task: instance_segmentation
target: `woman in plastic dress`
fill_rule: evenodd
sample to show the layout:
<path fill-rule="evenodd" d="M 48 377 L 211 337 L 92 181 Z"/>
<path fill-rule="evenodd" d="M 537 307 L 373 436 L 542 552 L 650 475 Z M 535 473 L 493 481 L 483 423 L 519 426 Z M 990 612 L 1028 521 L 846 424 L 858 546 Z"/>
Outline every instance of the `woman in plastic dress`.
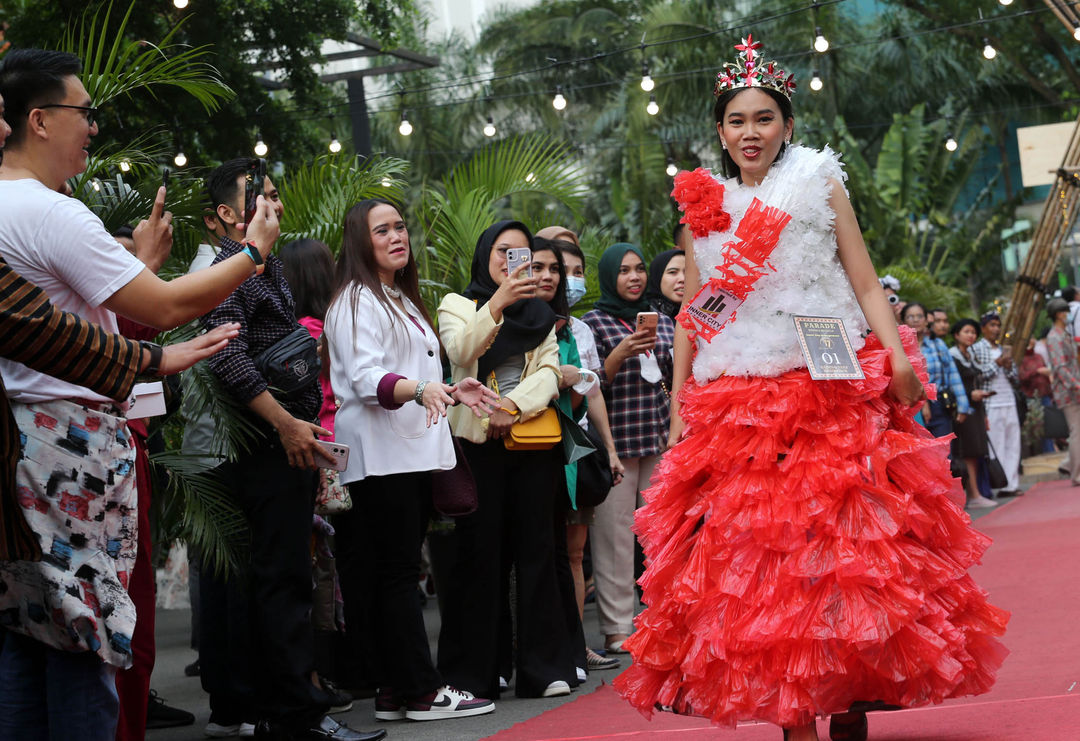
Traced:
<path fill-rule="evenodd" d="M 715 113 L 728 179 L 715 178 L 704 170 L 680 173 L 673 190 L 695 239 L 686 259 L 686 305 L 676 337 L 671 449 L 665 455 L 634 523 L 646 551 L 648 567 L 641 581 L 647 606 L 626 645 L 635 663 L 615 681 L 618 690 L 645 714 L 658 706 L 701 715 L 727 727 L 749 718 L 778 724 L 791 741 L 817 740 L 815 715 L 832 714 L 832 739 L 866 738 L 866 709 L 888 705 L 909 707 L 988 690 L 1007 651 L 993 638 L 1003 633 L 1009 614 L 993 606 L 967 573 L 990 543 L 949 498 L 948 442 L 935 439 L 913 421 L 913 404 L 924 397 L 925 366 L 910 328 L 898 328 L 876 276 L 842 182 L 844 177 L 837 154 L 791 145 L 793 77 L 757 57 L 760 44 L 749 37 L 738 46 L 739 60 L 717 75 Z M 859 380 L 811 380 L 791 315 L 840 317 L 865 377 Z M 724 290 L 738 309 L 719 328 L 694 322 L 692 307 Z"/>

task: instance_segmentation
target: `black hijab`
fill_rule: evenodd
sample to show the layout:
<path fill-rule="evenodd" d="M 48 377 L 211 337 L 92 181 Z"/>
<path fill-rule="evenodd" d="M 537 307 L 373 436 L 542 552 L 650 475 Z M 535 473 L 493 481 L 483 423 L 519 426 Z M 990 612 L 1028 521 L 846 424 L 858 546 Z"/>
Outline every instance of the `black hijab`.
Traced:
<path fill-rule="evenodd" d="M 556 321 L 556 315 L 546 302 L 538 298 L 521 299 L 503 310 L 504 323 L 491 346 L 479 359 L 477 377 L 481 382 L 485 382 L 489 374 L 503 361 L 515 355 L 521 355 L 538 347 L 550 332 Z M 498 238 L 503 232 L 513 229 L 523 232 L 531 246 L 533 238 L 528 228 L 520 222 L 507 220 L 495 223 L 481 234 L 476 245 L 471 270 L 471 281 L 463 295 L 476 301 L 478 309 L 488 302 L 498 289 L 498 285 L 490 275 L 489 264 L 491 252 Z"/>
<path fill-rule="evenodd" d="M 649 266 L 648 273 L 648 281 L 645 293 L 646 299 L 655 310 L 668 316 L 674 320 L 680 309 L 680 304 L 668 298 L 662 293 L 661 284 L 667 266 L 673 257 L 686 254 L 683 249 L 673 249 L 661 253 L 654 257 Z"/>

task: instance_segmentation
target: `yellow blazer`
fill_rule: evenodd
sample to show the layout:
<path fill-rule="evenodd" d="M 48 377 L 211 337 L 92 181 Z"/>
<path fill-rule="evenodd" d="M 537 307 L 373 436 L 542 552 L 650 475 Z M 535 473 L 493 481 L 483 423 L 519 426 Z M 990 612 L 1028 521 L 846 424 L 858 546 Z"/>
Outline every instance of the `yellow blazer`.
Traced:
<path fill-rule="evenodd" d="M 443 299 L 437 311 L 440 337 L 451 364 L 453 382 L 476 375 L 479 359 L 492 344 L 503 322 L 496 323 L 486 305 L 477 310 L 475 301 L 458 294 L 450 293 Z M 539 346 L 525 354 L 526 361 L 520 384 L 505 396 L 514 402 L 522 413 L 520 419 L 525 420 L 540 414 L 558 395 L 558 387 L 561 377 L 557 339 L 554 328 Z M 448 420 L 455 435 L 476 443 L 487 441 L 487 419 L 478 419 L 468 407 L 456 405 L 448 410 Z"/>

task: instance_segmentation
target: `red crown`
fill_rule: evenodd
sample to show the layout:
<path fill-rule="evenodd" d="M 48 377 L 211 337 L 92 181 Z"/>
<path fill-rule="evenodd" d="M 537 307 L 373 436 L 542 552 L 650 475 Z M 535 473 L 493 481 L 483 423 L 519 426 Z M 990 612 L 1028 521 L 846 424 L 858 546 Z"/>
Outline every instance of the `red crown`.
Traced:
<path fill-rule="evenodd" d="M 751 33 L 734 48 L 739 51 L 737 63 L 724 63 L 722 71 L 717 74 L 717 81 L 714 88 L 714 96 L 718 97 L 727 90 L 751 87 L 760 87 L 775 90 L 790 99 L 796 87 L 793 74 L 788 74 L 773 62 L 764 63 L 760 60 L 758 52 L 762 46 L 761 42 L 754 41 Z"/>

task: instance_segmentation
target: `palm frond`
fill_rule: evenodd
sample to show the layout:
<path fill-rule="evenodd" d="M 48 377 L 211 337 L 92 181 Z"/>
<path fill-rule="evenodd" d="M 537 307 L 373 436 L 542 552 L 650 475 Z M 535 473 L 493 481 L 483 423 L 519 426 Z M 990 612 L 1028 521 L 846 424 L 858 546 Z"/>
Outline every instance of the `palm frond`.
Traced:
<path fill-rule="evenodd" d="M 216 112 L 222 100 L 232 98 L 235 94 L 221 78 L 217 70 L 207 61 L 213 54 L 211 46 L 189 47 L 172 42 L 183 21 L 172 29 L 158 45 L 146 40 L 125 39 L 125 29 L 137 3 L 130 4 L 118 29 L 111 30 L 108 23 L 112 10 L 112 2 L 105 6 L 85 13 L 80 22 L 72 25 L 64 35 L 60 48 L 73 53 L 83 60 L 84 67 L 81 78 L 92 100 L 99 106 L 138 89 L 146 89 L 152 96 L 157 86 L 170 86 L 180 88 L 197 99 L 208 113 Z"/>

